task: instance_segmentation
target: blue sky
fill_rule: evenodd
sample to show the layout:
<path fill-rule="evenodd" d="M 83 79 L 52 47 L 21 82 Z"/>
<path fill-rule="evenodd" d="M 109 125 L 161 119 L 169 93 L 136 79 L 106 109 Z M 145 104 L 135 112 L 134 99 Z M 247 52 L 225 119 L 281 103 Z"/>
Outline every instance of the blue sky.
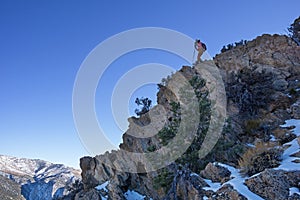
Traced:
<path fill-rule="evenodd" d="M 219 1 L 215 0 L 205 1 L 173 1 L 169 0 L 161 1 L 156 0 L 148 1 L 134 0 L 128 1 L 104 0 L 100 1 L 32 0 L 1 0 L 0 5 L 0 126 L 1 142 L 0 153 L 19 157 L 38 158 L 57 163 L 63 163 L 78 168 L 79 158 L 88 154 L 80 142 L 73 120 L 72 107 L 72 94 L 74 81 L 81 64 L 88 54 L 101 42 L 109 37 L 126 30 L 141 27 L 162 27 L 172 29 L 183 33 L 193 38 L 200 38 L 208 45 L 208 53 L 212 56 L 218 53 L 224 45 L 245 39 L 250 40 L 264 33 L 274 33 L 285 34 L 287 28 L 299 15 L 300 2 L 296 0 L 282 1 L 275 0 L 231 1 Z M 111 132 L 110 139 L 115 143 L 121 140 L 120 132 L 114 125 L 110 109 L 110 100 L 113 87 L 115 83 L 122 75 L 135 66 L 145 63 L 154 62 L 167 64 L 178 70 L 186 62 L 169 53 L 152 50 L 147 50 L 126 55 L 117 60 L 105 73 L 104 79 L 99 82 L 96 98 L 96 108 L 99 119 L 105 126 L 105 132 Z M 141 89 L 131 97 L 147 95 L 155 99 L 156 86 L 152 85 Z M 129 109 L 133 111 L 132 104 Z"/>

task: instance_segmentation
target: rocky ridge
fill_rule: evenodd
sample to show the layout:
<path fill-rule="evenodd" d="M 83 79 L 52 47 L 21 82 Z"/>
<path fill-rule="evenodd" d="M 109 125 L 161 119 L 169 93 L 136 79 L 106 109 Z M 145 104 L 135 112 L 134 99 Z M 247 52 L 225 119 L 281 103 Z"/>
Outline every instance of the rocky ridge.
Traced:
<path fill-rule="evenodd" d="M 282 127 L 286 120 L 293 118 L 299 120 L 300 82 L 300 47 L 287 36 L 266 34 L 218 55 L 214 58 L 214 62 L 221 72 L 227 96 L 227 119 L 222 134 L 214 148 L 206 157 L 198 160 L 194 153 L 203 141 L 202 135 L 205 133 L 208 117 L 201 118 L 196 136 L 187 152 L 175 161 L 164 168 L 156 171 L 149 171 L 143 163 L 128 159 L 122 150 L 129 152 L 154 152 L 162 148 L 173 138 L 171 133 L 176 132 L 176 123 L 180 122 L 181 107 L 176 107 L 178 100 L 177 96 L 163 84 L 159 85 L 158 104 L 164 107 L 166 118 L 159 118 L 160 114 L 155 107 L 147 113 L 139 118 L 129 118 L 130 127 L 123 137 L 123 142 L 120 146 L 120 150 L 93 157 L 83 157 L 80 161 L 84 189 L 76 195 L 75 199 L 101 199 L 102 193 L 96 189 L 97 185 L 107 183 L 105 197 L 109 199 L 126 199 L 125 192 L 129 190 L 134 190 L 145 196 L 146 199 L 249 199 L 253 198 L 258 199 L 299 199 L 299 195 L 294 192 L 291 196 L 288 189 L 293 188 L 299 189 L 299 170 L 293 168 L 292 172 L 281 169 L 264 169 L 258 174 L 243 180 L 237 169 L 239 165 L 238 161 L 248 149 L 256 148 L 252 146 L 258 141 L 265 142 L 272 142 L 278 146 L 287 145 L 300 140 L 296 133 L 292 131 L 293 127 Z M 199 102 L 208 104 L 200 108 L 205 109 L 211 105 L 204 96 L 208 89 L 204 86 L 210 83 L 201 82 L 201 74 L 197 73 L 197 66 L 191 67 L 185 66 L 178 72 L 192 83 Z M 141 130 L 150 123 L 150 115 L 157 116 L 157 123 L 169 128 L 149 138 L 140 138 L 131 136 L 142 134 Z M 204 189 L 210 187 L 207 181 L 220 182 L 221 187 L 216 190 Z M 135 168 L 138 173 L 117 171 L 125 165 Z M 199 64 L 199 67 L 210 65 L 212 61 L 206 61 Z M 237 181 L 244 181 L 245 185 L 236 186 Z M 296 148 L 295 156 L 299 155 L 299 144 Z M 224 166 L 214 164 L 215 162 L 224 163 Z M 241 188 L 248 193 L 241 194 Z M 287 157 L 292 157 L 289 153 Z"/>

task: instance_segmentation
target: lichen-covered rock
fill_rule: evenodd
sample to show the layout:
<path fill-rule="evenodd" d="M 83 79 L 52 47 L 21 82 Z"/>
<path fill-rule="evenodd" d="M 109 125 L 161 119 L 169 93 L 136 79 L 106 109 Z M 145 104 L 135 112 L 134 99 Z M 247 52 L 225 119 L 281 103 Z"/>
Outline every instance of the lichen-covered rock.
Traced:
<path fill-rule="evenodd" d="M 205 169 L 200 172 L 200 175 L 205 178 L 208 179 L 212 180 L 214 182 L 224 182 L 230 179 L 231 172 L 228 169 L 217 164 L 209 163 L 205 168 Z"/>

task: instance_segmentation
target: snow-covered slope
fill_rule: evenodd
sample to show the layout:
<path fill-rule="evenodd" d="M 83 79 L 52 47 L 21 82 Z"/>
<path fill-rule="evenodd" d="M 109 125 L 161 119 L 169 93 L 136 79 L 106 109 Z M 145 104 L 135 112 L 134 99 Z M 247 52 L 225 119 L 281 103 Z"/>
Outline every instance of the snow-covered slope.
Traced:
<path fill-rule="evenodd" d="M 0 155 L 0 175 L 4 176 L 14 181 L 20 185 L 22 195 L 28 200 L 51 199 L 60 197 L 68 193 L 67 189 L 66 187 L 71 185 L 75 180 L 80 179 L 80 171 L 72 168 L 67 167 L 61 164 L 53 164 L 49 162 L 37 159 L 33 159 L 19 158 L 8 156 Z"/>

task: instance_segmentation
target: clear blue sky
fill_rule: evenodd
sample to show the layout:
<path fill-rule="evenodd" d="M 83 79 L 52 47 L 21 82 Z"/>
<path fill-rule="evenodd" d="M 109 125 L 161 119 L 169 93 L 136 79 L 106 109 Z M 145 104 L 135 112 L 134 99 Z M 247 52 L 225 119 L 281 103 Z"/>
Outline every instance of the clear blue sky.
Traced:
<path fill-rule="evenodd" d="M 139 0 L 118 1 L 114 0 L 85 1 L 47 0 L 1 0 L 0 5 L 0 121 L 0 130 L 1 138 L 0 153 L 19 157 L 38 158 L 57 163 L 63 163 L 78 168 L 78 162 L 80 157 L 88 154 L 80 143 L 73 120 L 72 109 L 72 92 L 76 74 L 81 64 L 90 51 L 102 41 L 115 34 L 133 28 L 149 26 L 169 28 L 183 33 L 193 38 L 200 38 L 207 44 L 209 54 L 213 56 L 220 51 L 223 45 L 245 39 L 250 40 L 263 33 L 273 33 L 286 34 L 285 30 L 299 15 L 300 0 L 285 1 L 281 0 L 224 1 L 214 0 L 206 1 L 194 0 L 190 1 L 158 0 L 145 1 Z M 100 83 L 96 97 L 99 120 L 107 124 L 106 131 L 112 131 L 111 139 L 117 143 L 120 139 L 120 133 L 110 124 L 112 119 L 109 104 L 113 85 L 124 72 L 137 65 L 150 62 L 163 62 L 177 69 L 185 62 L 167 53 L 161 54 L 155 51 L 148 51 L 122 58 L 106 72 L 106 81 Z M 153 86 L 145 89 L 147 94 L 156 90 Z"/>

